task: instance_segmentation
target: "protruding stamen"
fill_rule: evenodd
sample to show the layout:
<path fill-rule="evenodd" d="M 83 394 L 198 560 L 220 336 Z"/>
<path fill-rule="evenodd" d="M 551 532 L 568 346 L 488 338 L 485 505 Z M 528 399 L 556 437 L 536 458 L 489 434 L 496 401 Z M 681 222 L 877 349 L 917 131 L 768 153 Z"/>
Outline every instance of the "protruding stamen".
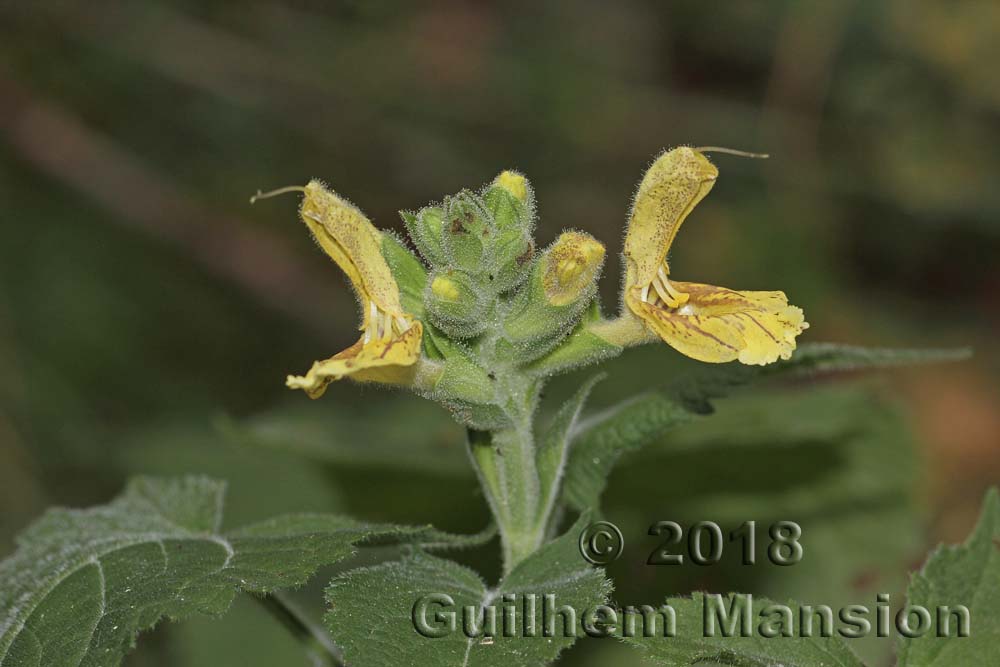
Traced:
<path fill-rule="evenodd" d="M 398 327 L 400 333 L 404 333 L 410 328 L 410 324 L 407 318 L 398 314 L 396 317 L 396 323 Z"/>
<path fill-rule="evenodd" d="M 672 308 L 678 305 L 676 301 L 667 291 L 662 284 L 658 277 L 653 279 L 652 284 L 658 296 L 667 306 Z"/>
<path fill-rule="evenodd" d="M 655 289 L 656 293 L 668 308 L 678 308 L 689 300 L 689 294 L 678 291 L 669 280 L 666 267 L 663 265 L 658 268 L 657 274 L 651 282 L 652 287 Z"/>
<path fill-rule="evenodd" d="M 260 199 L 264 199 L 292 192 L 306 192 L 306 188 L 303 186 L 288 186 L 265 192 L 261 192 L 259 189 L 256 194 L 250 198 L 250 203 L 253 204 Z"/>
<path fill-rule="evenodd" d="M 648 302 L 648 297 L 650 286 L 651 285 L 647 285 L 642 288 L 641 295 L 641 301 L 644 302 Z"/>
<path fill-rule="evenodd" d="M 669 280 L 664 280 L 663 285 L 676 302 L 676 305 L 672 307 L 677 307 L 687 302 L 690 298 L 689 294 L 677 290 Z"/>
<path fill-rule="evenodd" d="M 743 157 L 761 159 L 765 159 L 769 158 L 769 155 L 764 153 L 756 153 L 723 147 L 711 146 L 705 146 L 692 149 L 698 152 L 707 153 L 713 152 L 716 153 L 723 153 Z"/>

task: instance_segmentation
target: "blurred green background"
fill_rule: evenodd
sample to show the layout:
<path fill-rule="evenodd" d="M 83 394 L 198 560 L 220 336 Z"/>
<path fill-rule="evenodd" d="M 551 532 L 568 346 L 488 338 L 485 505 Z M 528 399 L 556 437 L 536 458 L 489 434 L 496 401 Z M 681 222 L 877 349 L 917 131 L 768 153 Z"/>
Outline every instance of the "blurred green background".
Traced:
<path fill-rule="evenodd" d="M 415 397 L 342 383 L 316 403 L 284 389 L 283 379 L 355 341 L 356 305 L 338 271 L 311 243 L 289 199 L 247 204 L 253 191 L 321 178 L 359 205 L 379 226 L 401 230 L 398 214 L 517 167 L 531 179 L 538 195 L 540 245 L 567 226 L 587 230 L 609 246 L 601 297 L 607 311 L 616 309 L 623 224 L 635 185 L 658 150 L 679 144 L 727 146 L 772 154 L 768 162 L 717 156 L 722 178 L 686 225 L 671 255 L 675 276 L 743 289 L 783 289 L 813 324 L 803 339 L 904 347 L 974 346 L 974 362 L 914 369 L 871 380 L 779 387 L 718 402 L 719 415 L 679 431 L 623 464 L 611 479 L 606 509 L 631 542 L 612 570 L 620 603 L 652 602 L 693 589 L 736 589 L 813 602 L 873 603 L 875 591 L 896 592 L 932 543 L 966 536 L 984 489 L 1000 477 L 1000 356 L 994 343 L 1000 319 L 1000 187 L 1000 5 L 991 1 L 776 2 L 508 2 L 500 9 L 477 3 L 262 2 L 0 3 L 0 555 L 10 553 L 13 535 L 50 504 L 86 505 L 106 501 L 134 473 L 202 472 L 230 479 L 229 525 L 295 510 L 332 511 L 472 532 L 488 520 L 462 449 L 461 432 L 438 407 Z M 745 520 L 799 520 L 805 529 L 806 558 L 795 568 L 652 568 L 642 564 L 657 542 L 644 529 L 658 519 L 715 520 L 732 529 Z M 162 625 L 140 643 L 133 665 L 306 665 L 296 644 L 253 603 L 243 599 L 227 618 Z M 602 406 L 697 368 L 662 345 L 629 352 L 613 363 L 592 404 Z M 586 641 L 563 656 L 566 665 L 631 664 L 632 653 L 610 641 Z M 457 556 L 494 577 L 496 545 Z M 876 665 L 885 663 L 890 646 L 869 641 L 857 648 Z M 326 573 L 298 597 L 318 612 Z M 550 406 L 582 379 L 573 375 L 552 384 Z"/>

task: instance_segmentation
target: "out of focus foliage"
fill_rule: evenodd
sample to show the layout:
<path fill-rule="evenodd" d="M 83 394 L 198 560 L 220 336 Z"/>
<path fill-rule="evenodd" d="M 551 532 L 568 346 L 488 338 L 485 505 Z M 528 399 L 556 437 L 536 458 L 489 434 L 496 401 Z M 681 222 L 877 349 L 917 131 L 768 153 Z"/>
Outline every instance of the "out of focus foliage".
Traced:
<path fill-rule="evenodd" d="M 571 226 L 611 241 L 621 234 L 637 175 L 660 148 L 682 143 L 724 145 L 772 153 L 769 162 L 718 160 L 724 179 L 684 228 L 685 242 L 671 260 L 678 274 L 752 288 L 779 285 L 810 315 L 809 339 L 898 346 L 975 345 L 977 363 L 915 371 L 894 382 L 906 397 L 900 410 L 843 390 L 835 413 L 797 396 L 782 413 L 796 418 L 777 425 L 753 400 L 722 405 L 719 416 L 746 428 L 738 441 L 718 443 L 709 426 L 664 441 L 651 461 L 621 468 L 608 485 L 609 512 L 636 534 L 657 519 L 782 518 L 793 507 L 818 507 L 836 495 L 842 509 L 812 518 L 815 562 L 844 535 L 888 540 L 894 567 L 874 567 L 870 549 L 837 562 L 836 576 L 810 578 L 815 602 L 843 594 L 844 581 L 866 592 L 924 552 L 924 542 L 967 535 L 985 485 L 1000 475 L 997 353 L 1000 229 L 1000 49 L 995 2 L 958 2 L 722 3 L 633 1 L 618 3 L 506 3 L 502 11 L 474 3 L 418 5 L 382 3 L 0 3 L 0 552 L 9 553 L 11 535 L 49 504 L 95 504 L 109 499 L 129 473 L 204 472 L 232 480 L 227 518 L 235 525 L 287 510 L 344 511 L 360 517 L 477 531 L 487 519 L 460 446 L 462 436 L 443 412 L 414 398 L 343 385 L 331 388 L 332 399 L 310 404 L 283 389 L 284 374 L 309 366 L 315 351 L 353 342 L 356 305 L 291 215 L 284 226 L 245 202 L 256 189 L 321 178 L 347 194 L 380 226 L 402 228 L 396 209 L 411 209 L 513 166 L 529 175 L 538 195 L 541 244 Z M 268 664 L 294 664 L 302 656 L 248 605 L 224 620 L 167 627 L 146 641 L 133 664 Z M 716 584 L 784 597 L 806 585 L 760 571 L 720 570 L 718 582 L 687 571 L 673 575 L 623 564 L 614 574 L 620 591 L 672 594 Z M 595 405 L 660 383 L 692 365 L 658 346 L 626 353 L 595 392 Z M 655 487 L 661 461 L 711 485 L 679 491 Z M 604 307 L 612 308 L 620 247 L 609 242 Z M 748 446 L 769 463 L 758 475 L 736 464 Z M 918 445 L 925 464 L 908 471 L 891 463 Z M 462 557 L 489 573 L 491 550 L 472 550 Z M 549 394 L 567 396 L 581 377 L 554 383 Z M 816 485 L 789 485 L 786 478 L 808 473 Z M 579 647 L 566 655 L 566 664 L 587 664 Z M 883 496 L 871 476 L 889 470 Z M 705 442 L 721 453 L 700 455 Z"/>

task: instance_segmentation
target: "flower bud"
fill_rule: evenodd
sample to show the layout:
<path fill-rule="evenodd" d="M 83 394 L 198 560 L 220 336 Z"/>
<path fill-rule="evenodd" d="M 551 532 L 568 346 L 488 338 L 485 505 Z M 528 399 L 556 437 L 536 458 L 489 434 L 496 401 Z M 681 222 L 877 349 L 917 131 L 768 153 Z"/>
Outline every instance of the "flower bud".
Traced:
<path fill-rule="evenodd" d="M 559 307 L 568 305 L 578 300 L 585 294 L 592 295 L 595 285 L 595 279 L 602 266 L 605 253 L 605 247 L 591 236 L 578 232 L 564 232 L 541 260 L 544 295 L 550 305 Z"/>
<path fill-rule="evenodd" d="M 528 232 L 515 228 L 500 232 L 494 252 L 495 267 L 492 273 L 494 277 L 494 289 L 498 292 L 506 292 L 520 285 L 525 279 L 529 273 L 535 253 L 533 241 Z"/>
<path fill-rule="evenodd" d="M 432 281 L 431 288 L 434 295 L 444 302 L 460 302 L 461 292 L 460 286 L 452 279 L 442 276 L 438 276 Z"/>
<path fill-rule="evenodd" d="M 511 342 L 529 342 L 564 334 L 572 327 L 587 304 L 592 300 L 605 253 L 604 246 L 588 234 L 570 231 L 562 234 L 553 245 L 549 247 L 534 265 L 528 284 L 517 298 L 504 326 Z"/>
<path fill-rule="evenodd" d="M 484 203 L 494 219 L 497 235 L 494 247 L 494 266 L 492 271 L 495 280 L 494 287 L 498 292 L 508 291 L 522 283 L 529 273 L 534 251 L 532 236 L 533 218 L 533 196 L 525 176 L 512 171 L 503 171 L 483 193 Z"/>
<path fill-rule="evenodd" d="M 464 191 L 446 200 L 443 233 L 445 246 L 455 266 L 474 274 L 488 272 L 489 265 L 486 250 L 492 242 L 495 231 L 491 217 L 484 208 L 481 199 L 476 195 Z"/>
<path fill-rule="evenodd" d="M 410 237 L 425 260 L 433 267 L 445 266 L 447 262 L 447 256 L 443 244 L 444 213 L 440 207 L 425 207 L 416 214 L 405 212 L 400 212 Z"/>
<path fill-rule="evenodd" d="M 512 195 L 521 202 L 526 202 L 528 198 L 528 186 L 527 179 L 521 174 L 514 171 L 506 170 L 495 179 L 495 185 L 501 187 Z"/>
<path fill-rule="evenodd" d="M 501 233 L 509 229 L 518 228 L 523 230 L 530 235 L 533 224 L 533 194 L 525 177 L 515 172 L 506 171 L 501 173 L 483 193 L 483 200 L 488 210 L 492 214 L 497 228 Z"/>
<path fill-rule="evenodd" d="M 448 335 L 454 338 L 468 338 L 481 333 L 486 324 L 485 315 L 486 304 L 474 280 L 464 272 L 456 270 L 448 270 L 431 274 L 424 300 L 427 311 L 433 323 Z"/>

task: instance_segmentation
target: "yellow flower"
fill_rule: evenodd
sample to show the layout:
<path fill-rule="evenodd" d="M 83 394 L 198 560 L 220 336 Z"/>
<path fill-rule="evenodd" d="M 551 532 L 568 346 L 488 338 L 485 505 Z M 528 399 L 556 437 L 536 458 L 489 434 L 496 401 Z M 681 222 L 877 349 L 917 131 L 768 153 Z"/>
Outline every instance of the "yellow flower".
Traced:
<path fill-rule="evenodd" d="M 737 291 L 705 284 L 670 281 L 667 254 L 681 225 L 690 212 L 710 191 L 719 173 L 699 149 L 679 147 L 662 154 L 647 172 L 639 188 L 632 211 L 625 243 L 626 274 L 625 303 L 630 310 L 667 343 L 683 354 L 701 361 L 717 363 L 737 360 L 745 364 L 762 365 L 789 358 L 796 345 L 796 338 L 807 326 L 801 309 L 789 304 L 782 291 Z"/>
<path fill-rule="evenodd" d="M 363 311 L 362 336 L 354 345 L 325 360 L 315 362 L 305 376 L 287 376 L 287 387 L 304 390 L 312 399 L 321 396 L 330 382 L 349 376 L 358 381 L 370 381 L 393 384 L 406 383 L 412 380 L 413 367 L 419 356 L 422 337 L 422 324 L 404 312 L 400 302 L 398 286 L 381 252 L 382 235 L 358 209 L 323 186 L 320 182 L 313 180 L 304 187 L 284 188 L 255 198 L 301 190 L 305 195 L 299 214 L 319 245 L 347 275 L 356 292 Z"/>

